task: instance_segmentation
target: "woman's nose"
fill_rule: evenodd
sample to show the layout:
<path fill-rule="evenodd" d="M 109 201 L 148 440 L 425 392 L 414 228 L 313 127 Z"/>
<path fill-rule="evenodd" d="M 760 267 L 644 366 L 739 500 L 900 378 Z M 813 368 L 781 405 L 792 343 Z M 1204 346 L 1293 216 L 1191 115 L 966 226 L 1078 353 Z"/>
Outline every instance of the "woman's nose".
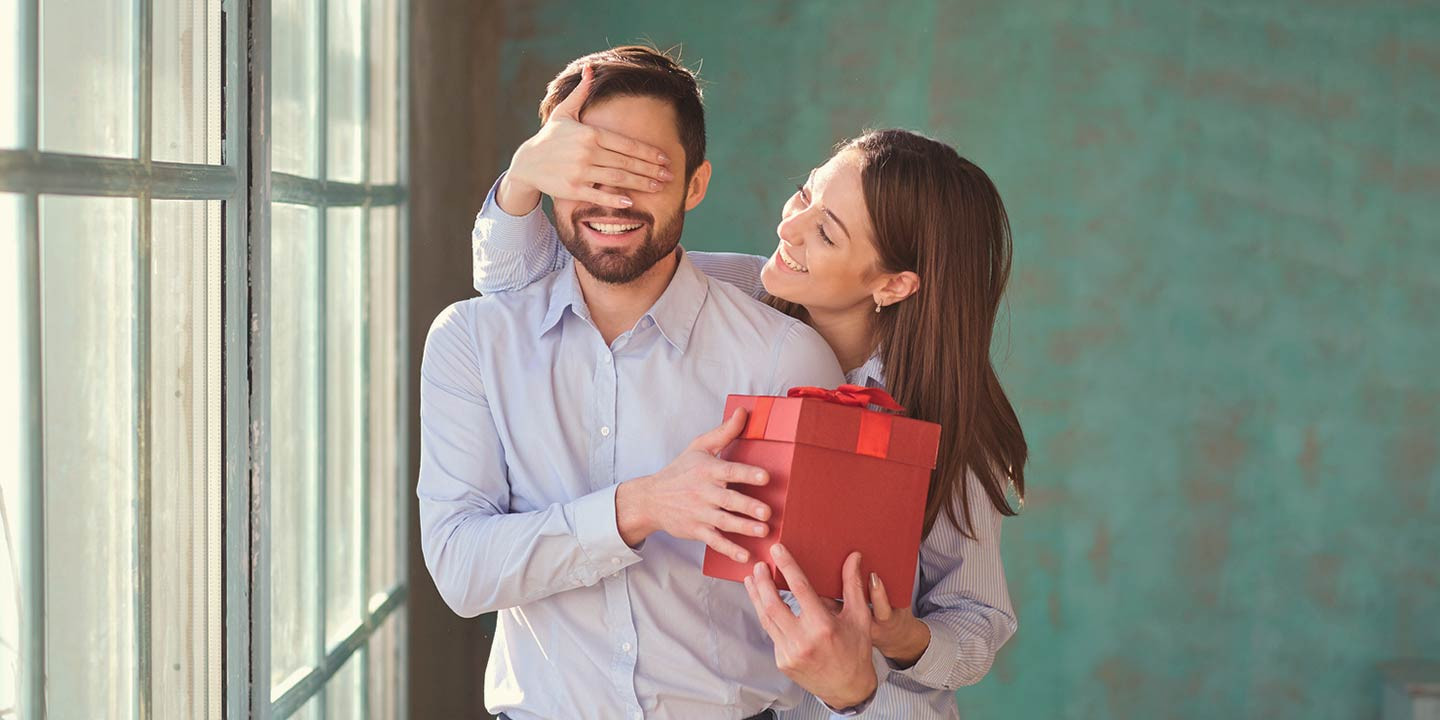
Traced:
<path fill-rule="evenodd" d="M 793 246 L 799 246 L 804 244 L 804 233 L 800 231 L 800 219 L 804 213 L 795 213 L 790 216 L 782 219 L 777 228 L 777 236 L 782 240 Z"/>

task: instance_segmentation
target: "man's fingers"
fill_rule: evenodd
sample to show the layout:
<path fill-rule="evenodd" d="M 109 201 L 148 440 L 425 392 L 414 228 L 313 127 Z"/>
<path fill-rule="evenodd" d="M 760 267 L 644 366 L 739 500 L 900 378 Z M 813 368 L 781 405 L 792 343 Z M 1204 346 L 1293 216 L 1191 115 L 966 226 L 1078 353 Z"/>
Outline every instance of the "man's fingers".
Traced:
<path fill-rule="evenodd" d="M 617 208 L 628 208 L 633 206 L 633 201 L 626 196 L 604 192 L 589 185 L 581 185 L 573 193 L 573 198 L 566 198 L 606 207 Z"/>
<path fill-rule="evenodd" d="M 606 149 L 597 150 L 593 161 L 595 165 L 622 169 L 638 175 L 642 175 L 662 183 L 667 182 L 673 179 L 673 175 L 665 166 Z"/>
<path fill-rule="evenodd" d="M 714 456 L 731 443 L 744 430 L 748 416 L 746 409 L 742 407 L 737 409 L 719 426 L 697 437 L 689 446 L 693 449 L 700 449 Z"/>
<path fill-rule="evenodd" d="M 582 69 L 581 80 L 574 90 L 551 111 L 551 119 L 562 118 L 574 120 L 578 120 L 579 111 L 588 95 L 593 79 L 593 68 L 587 65 Z"/>
<path fill-rule="evenodd" d="M 770 508 L 764 503 L 735 490 L 729 489 L 717 489 L 718 495 L 715 503 L 721 508 L 731 512 L 744 514 L 762 522 L 767 521 L 770 516 Z"/>
<path fill-rule="evenodd" d="M 781 544 L 777 543 L 771 549 L 771 553 L 777 567 L 785 578 L 790 590 L 799 602 L 803 614 L 809 614 L 819 618 L 824 610 L 819 598 L 806 576 L 792 556 Z"/>
<path fill-rule="evenodd" d="M 880 622 L 886 622 L 890 619 L 892 612 L 892 607 L 889 601 L 887 592 L 883 582 L 878 575 L 872 572 L 870 576 L 870 598 L 873 609 L 874 618 Z"/>
<path fill-rule="evenodd" d="M 648 162 L 652 162 L 661 165 L 669 165 L 669 159 L 665 152 L 659 148 L 612 131 L 600 130 L 598 137 L 599 145 L 606 149 Z"/>
<path fill-rule="evenodd" d="M 764 524 L 742 516 L 736 515 L 716 509 L 710 517 L 711 524 L 721 531 L 760 538 L 765 537 L 768 533 L 768 527 Z"/>
<path fill-rule="evenodd" d="M 612 167 L 588 167 L 582 173 L 582 182 L 597 184 L 618 188 L 622 188 L 644 192 L 656 192 L 663 186 L 659 181 L 621 169 Z"/>
<path fill-rule="evenodd" d="M 748 562 L 750 553 L 737 544 L 726 538 L 713 528 L 705 528 L 698 533 L 701 541 L 714 550 L 741 563 Z"/>
<path fill-rule="evenodd" d="M 768 473 L 762 469 L 748 464 L 717 460 L 712 466 L 712 477 L 725 483 L 740 483 L 752 485 L 765 485 L 768 481 Z"/>
<path fill-rule="evenodd" d="M 870 618 L 870 611 L 866 601 L 864 586 L 860 573 L 861 557 L 860 552 L 852 552 L 847 557 L 842 570 L 842 589 L 843 599 L 846 611 L 855 613 L 857 617 L 862 617 L 868 626 Z"/>
<path fill-rule="evenodd" d="M 751 574 L 752 581 L 762 604 L 762 611 L 775 627 L 775 633 L 788 642 L 789 638 L 799 636 L 800 629 L 799 625 L 800 619 L 795 616 L 790 607 L 781 597 L 768 568 L 764 563 L 756 563 Z"/>

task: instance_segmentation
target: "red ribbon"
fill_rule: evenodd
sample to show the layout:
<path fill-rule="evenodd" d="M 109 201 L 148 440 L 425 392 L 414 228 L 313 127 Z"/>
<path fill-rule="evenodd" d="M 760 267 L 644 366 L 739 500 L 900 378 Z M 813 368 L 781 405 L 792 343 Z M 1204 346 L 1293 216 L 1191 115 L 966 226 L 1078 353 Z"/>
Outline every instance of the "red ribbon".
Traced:
<path fill-rule="evenodd" d="M 872 404 L 891 411 L 904 412 L 904 407 L 900 405 L 883 389 L 844 384 L 833 390 L 810 386 L 793 387 L 788 390 L 787 396 L 794 398 L 813 398 L 828 402 L 849 406 L 865 408 Z"/>

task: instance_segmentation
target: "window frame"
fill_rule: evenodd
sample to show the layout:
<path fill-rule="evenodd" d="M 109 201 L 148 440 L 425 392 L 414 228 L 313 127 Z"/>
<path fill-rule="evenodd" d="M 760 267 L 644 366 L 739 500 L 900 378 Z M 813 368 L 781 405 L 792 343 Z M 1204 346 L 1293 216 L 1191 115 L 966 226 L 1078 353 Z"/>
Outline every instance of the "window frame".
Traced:
<path fill-rule="evenodd" d="M 133 159 L 41 151 L 39 143 L 40 0 L 19 0 L 19 145 L 0 149 L 0 191 L 22 197 L 20 237 L 20 484 L 24 530 L 17 540 L 21 583 L 19 707 L 39 719 L 46 717 L 44 409 L 39 199 L 43 195 L 131 198 L 135 203 L 135 267 L 148 267 L 153 200 L 220 201 L 223 205 L 221 252 L 221 544 L 221 715 L 227 718 L 285 718 L 303 706 L 407 602 L 407 574 L 409 431 L 409 287 L 408 191 L 409 0 L 397 0 L 396 183 L 376 186 L 370 182 L 370 2 L 362 2 L 362 182 L 342 183 L 327 180 L 327 0 L 319 0 L 317 179 L 270 172 L 271 9 L 266 0 L 216 0 L 221 17 L 222 131 L 219 165 L 153 161 L 154 0 L 133 0 L 136 87 Z M 368 257 L 371 207 L 396 207 L 396 490 L 395 580 L 381 603 L 371 607 L 368 555 L 370 512 L 368 460 L 362 459 L 359 493 L 361 622 L 302 677 L 272 703 L 270 679 L 270 503 L 269 446 L 270 210 L 272 201 L 318 207 L 322 247 L 329 207 L 361 207 L 362 258 Z M 151 717 L 150 563 L 137 563 L 135 592 L 136 717 Z M 136 557 L 149 557 L 150 475 L 136 472 Z M 406 712 L 407 632 L 398 627 L 398 706 L 402 718 Z M 138 342 L 135 386 L 139 399 L 149 394 L 148 343 Z M 136 272 L 136 317 L 150 317 L 149 272 Z M 368 657 L 361 655 L 360 706 L 368 715 Z M 323 558 L 325 528 L 322 493 L 317 531 Z M 140 321 L 137 340 L 145 339 L 149 320 Z M 321 591 L 317 611 L 322 619 L 327 596 Z M 368 389 L 368 361 L 362 364 L 363 388 Z"/>

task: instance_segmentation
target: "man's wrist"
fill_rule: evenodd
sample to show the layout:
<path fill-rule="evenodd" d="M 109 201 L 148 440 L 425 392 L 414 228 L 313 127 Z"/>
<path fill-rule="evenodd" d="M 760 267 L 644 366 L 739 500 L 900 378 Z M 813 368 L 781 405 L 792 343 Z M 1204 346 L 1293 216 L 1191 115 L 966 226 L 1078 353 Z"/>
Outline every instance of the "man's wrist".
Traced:
<path fill-rule="evenodd" d="M 832 711 L 843 711 L 852 709 L 869 701 L 876 694 L 878 687 L 878 679 L 872 674 L 867 677 L 865 682 L 855 688 L 854 692 L 847 692 L 830 697 L 818 697 Z"/>
<path fill-rule="evenodd" d="M 616 488 L 615 503 L 617 528 L 623 541 L 629 546 L 633 548 L 643 542 L 653 530 L 644 509 L 643 498 L 643 478 L 637 478 L 620 483 Z"/>
<path fill-rule="evenodd" d="M 507 171 L 502 179 L 495 195 L 495 199 L 501 210 L 512 216 L 523 217 L 532 213 L 541 201 L 541 193 L 536 188 L 516 179 L 513 172 Z"/>

